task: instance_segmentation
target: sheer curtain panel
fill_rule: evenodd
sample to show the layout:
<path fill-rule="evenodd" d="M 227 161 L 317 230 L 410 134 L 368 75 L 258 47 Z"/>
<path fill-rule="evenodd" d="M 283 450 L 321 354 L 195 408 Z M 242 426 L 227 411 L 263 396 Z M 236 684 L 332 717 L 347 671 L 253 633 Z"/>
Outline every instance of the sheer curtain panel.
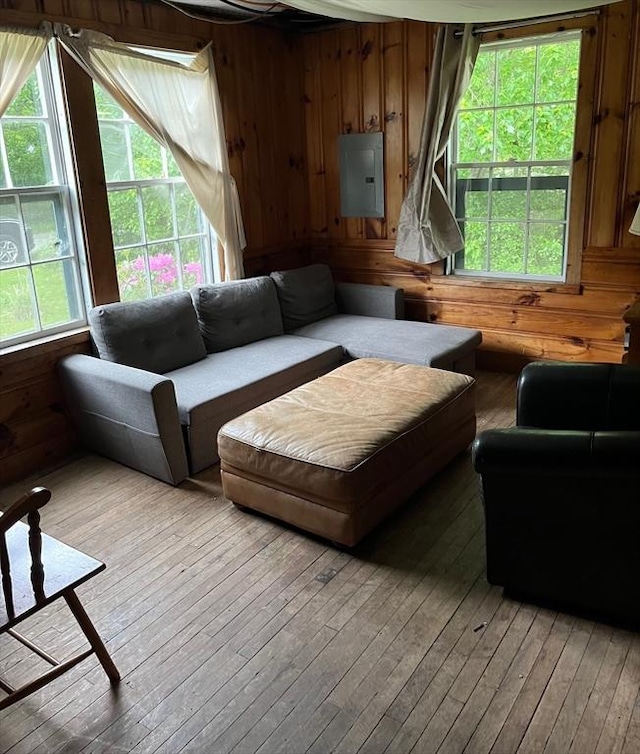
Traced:
<path fill-rule="evenodd" d="M 461 250 L 464 242 L 444 188 L 435 170 L 436 163 L 444 154 L 460 100 L 469 83 L 479 48 L 479 39 L 473 35 L 471 26 L 466 24 L 462 37 L 456 37 L 457 26 L 443 25 L 439 30 L 435 49 L 430 83 L 422 130 L 421 142 L 411 181 L 400 211 L 395 252 L 396 256 L 410 261 L 425 264 L 436 262 Z"/>
<path fill-rule="evenodd" d="M 139 126 L 169 149 L 193 194 L 215 231 L 222 250 L 220 265 L 225 281 L 243 277 L 242 251 L 246 244 L 236 184 L 229 171 L 224 126 L 214 67 L 211 45 L 207 46 L 186 65 L 168 56 L 164 58 L 117 42 L 105 35 L 87 30 L 77 31 L 64 27 L 59 32 L 60 41 L 91 77 L 107 91 Z"/>
<path fill-rule="evenodd" d="M 44 24 L 38 29 L 23 29 L 0 27 L 0 117 L 4 114 L 13 99 L 34 69 L 44 52 L 51 37 L 51 28 L 49 24 Z"/>

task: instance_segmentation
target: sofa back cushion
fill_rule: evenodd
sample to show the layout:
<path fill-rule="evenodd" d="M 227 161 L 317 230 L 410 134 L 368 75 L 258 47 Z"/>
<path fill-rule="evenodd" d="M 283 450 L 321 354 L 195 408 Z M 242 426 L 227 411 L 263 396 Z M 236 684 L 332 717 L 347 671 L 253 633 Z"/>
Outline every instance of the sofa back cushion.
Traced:
<path fill-rule="evenodd" d="M 198 329 L 198 323 L 189 292 L 183 291 L 146 300 L 131 302 L 121 302 L 97 306 L 89 312 L 89 321 L 93 338 L 100 358 L 160 374 L 191 364 L 205 357 L 206 350 Z"/>
<path fill-rule="evenodd" d="M 330 269 L 326 264 L 314 264 L 306 267 L 292 270 L 274 272 L 270 274 L 276 286 L 285 331 L 291 331 L 338 313 L 335 294 L 335 286 Z"/>
<path fill-rule="evenodd" d="M 195 287 L 190 290 L 197 316 L 200 332 L 208 353 L 220 352 L 283 333 L 283 325 L 274 284 L 267 276 L 249 279 Z"/>

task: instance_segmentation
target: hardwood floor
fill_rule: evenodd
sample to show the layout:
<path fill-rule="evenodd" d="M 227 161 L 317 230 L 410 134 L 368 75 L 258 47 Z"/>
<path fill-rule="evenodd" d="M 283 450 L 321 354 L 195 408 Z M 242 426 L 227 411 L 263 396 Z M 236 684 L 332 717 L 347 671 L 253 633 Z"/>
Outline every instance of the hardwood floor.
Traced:
<path fill-rule="evenodd" d="M 93 657 L 41 691 L 0 714 L 0 752 L 115 752 L 308 754 L 451 753 L 637 754 L 640 750 L 640 635 L 507 599 L 484 578 L 483 519 L 477 479 L 466 452 L 350 554 L 268 520 L 238 511 L 222 497 L 218 469 L 207 470 L 176 489 L 102 458 L 89 455 L 44 476 L 1 492 L 0 505 L 9 504 L 18 490 L 37 482 L 50 487 L 54 498 L 43 510 L 43 530 L 107 562 L 108 569 L 77 591 L 124 678 L 115 692 Z M 514 377 L 483 372 L 479 376 L 479 429 L 513 423 Z M 81 636 L 62 606 L 22 625 L 25 633 L 62 657 L 82 645 Z M 40 666 L 10 636 L 0 636 L 0 672 L 18 683 Z"/>

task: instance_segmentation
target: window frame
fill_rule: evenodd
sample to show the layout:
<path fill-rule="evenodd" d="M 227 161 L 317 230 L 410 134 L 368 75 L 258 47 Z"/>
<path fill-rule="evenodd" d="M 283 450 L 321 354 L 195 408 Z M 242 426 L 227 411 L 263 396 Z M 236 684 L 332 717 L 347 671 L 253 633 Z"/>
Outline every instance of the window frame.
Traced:
<path fill-rule="evenodd" d="M 42 100 L 42 115 L 26 116 L 13 116 L 5 114 L 2 118 L 3 123 L 24 120 L 47 123 L 45 134 L 51 171 L 52 183 L 33 186 L 20 186 L 10 185 L 0 188 L 0 198 L 14 198 L 18 212 L 22 239 L 28 257 L 25 264 L 8 265 L 3 269 L 29 269 L 29 283 L 30 299 L 38 329 L 0 340 L 0 350 L 11 349 L 76 331 L 87 325 L 87 266 L 86 253 L 81 231 L 81 217 L 78 207 L 77 182 L 71 159 L 71 150 L 69 126 L 61 91 L 61 78 L 56 57 L 56 45 L 52 39 L 45 49 L 32 74 L 37 76 L 39 90 Z M 42 265 L 57 261 L 53 258 L 34 260 L 29 259 L 30 243 L 22 205 L 28 202 L 30 197 L 52 197 L 51 201 L 59 203 L 66 226 L 68 237 L 69 253 L 58 257 L 69 264 L 64 273 L 65 279 L 72 278 L 74 286 L 73 296 L 68 295 L 69 310 L 78 314 L 67 322 L 47 327 L 42 325 L 42 313 L 37 299 L 36 286 L 32 270 Z M 0 141 L 0 159 L 9 167 L 5 141 L 3 137 Z M 7 184 L 13 184 L 12 177 L 9 172 L 6 176 Z"/>
<path fill-rule="evenodd" d="M 483 32 L 481 45 L 497 42 L 514 42 L 520 40 L 524 43 L 531 39 L 569 31 L 581 32 L 581 44 L 578 77 L 573 151 L 569 193 L 565 250 L 565 280 L 518 277 L 512 275 L 490 276 L 474 271 L 462 274 L 454 269 L 454 257 L 449 257 L 443 267 L 434 273 L 440 275 L 439 280 L 463 285 L 467 284 L 529 291 L 552 290 L 580 294 L 581 265 L 585 234 L 586 205 L 588 194 L 588 173 L 591 149 L 591 126 L 594 112 L 598 35 L 597 13 L 563 21 L 560 26 L 552 21 L 500 30 Z M 445 156 L 450 200 L 453 202 L 452 150 L 450 145 Z"/>

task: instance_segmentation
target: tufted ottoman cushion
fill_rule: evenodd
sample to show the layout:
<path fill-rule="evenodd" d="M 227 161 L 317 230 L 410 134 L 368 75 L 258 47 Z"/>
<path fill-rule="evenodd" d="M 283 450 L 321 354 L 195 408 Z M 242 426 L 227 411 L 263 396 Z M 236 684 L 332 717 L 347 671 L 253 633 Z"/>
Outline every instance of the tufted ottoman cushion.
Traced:
<path fill-rule="evenodd" d="M 240 416 L 223 426 L 217 438 L 225 496 L 239 506 L 255 509 L 344 545 L 352 546 L 471 442 L 475 435 L 474 379 L 469 376 L 421 366 L 371 359 L 358 359 Z"/>

